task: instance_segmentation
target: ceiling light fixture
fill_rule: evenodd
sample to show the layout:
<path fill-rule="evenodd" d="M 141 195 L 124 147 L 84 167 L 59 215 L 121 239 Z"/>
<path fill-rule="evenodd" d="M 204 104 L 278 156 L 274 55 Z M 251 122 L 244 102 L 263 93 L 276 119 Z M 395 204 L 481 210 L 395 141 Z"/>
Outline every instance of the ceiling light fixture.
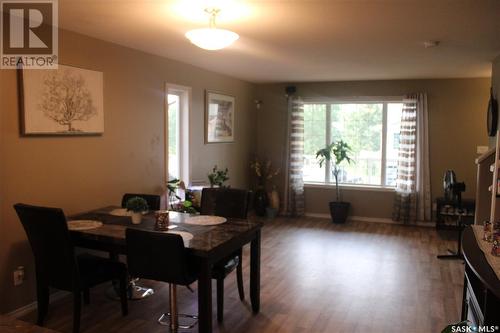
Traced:
<path fill-rule="evenodd" d="M 210 15 L 209 22 L 209 28 L 204 28 L 191 30 L 186 32 L 185 36 L 194 44 L 199 47 L 203 49 L 210 50 L 219 50 L 224 48 L 230 45 L 238 39 L 239 35 L 229 30 L 221 29 L 216 28 L 216 17 L 219 13 L 221 9 L 213 8 L 208 8 L 204 11 Z"/>

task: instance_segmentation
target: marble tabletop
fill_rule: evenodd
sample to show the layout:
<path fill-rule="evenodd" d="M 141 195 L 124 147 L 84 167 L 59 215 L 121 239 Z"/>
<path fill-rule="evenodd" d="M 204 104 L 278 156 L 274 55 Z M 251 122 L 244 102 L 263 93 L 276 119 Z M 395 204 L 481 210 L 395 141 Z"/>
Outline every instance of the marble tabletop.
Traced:
<path fill-rule="evenodd" d="M 177 212 L 169 212 L 170 224 L 177 227 L 171 230 L 188 232 L 193 235 L 193 239 L 188 244 L 187 248 L 199 252 L 209 252 L 224 244 L 233 240 L 253 233 L 261 228 L 263 223 L 260 221 L 249 219 L 228 219 L 227 222 L 217 225 L 209 226 L 195 225 L 185 223 L 186 219 L 191 215 Z M 112 210 L 120 207 L 112 206 L 106 207 L 75 215 L 69 217 L 68 220 L 95 220 L 103 222 L 103 226 L 98 228 L 80 231 L 72 231 L 72 233 L 76 233 L 85 238 L 116 243 L 125 245 L 125 229 L 130 228 L 155 231 L 155 220 L 154 211 L 143 215 L 141 224 L 136 225 L 132 224 L 130 216 L 117 216 L 109 214 Z"/>

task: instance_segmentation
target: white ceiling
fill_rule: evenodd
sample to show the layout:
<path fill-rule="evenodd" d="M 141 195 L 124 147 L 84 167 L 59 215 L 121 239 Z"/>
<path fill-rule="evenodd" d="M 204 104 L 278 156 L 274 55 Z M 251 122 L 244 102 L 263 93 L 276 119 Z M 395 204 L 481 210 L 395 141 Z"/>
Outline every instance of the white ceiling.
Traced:
<path fill-rule="evenodd" d="M 491 60 L 500 53 L 500 0 L 270 0 L 264 1 L 208 0 L 59 0 L 59 24 L 64 28 L 147 52 L 163 56 L 253 82 L 286 82 L 420 78 L 485 77 L 491 76 Z M 217 26 L 237 32 L 241 38 L 230 47 L 220 51 L 206 51 L 193 46 L 183 35 L 187 30 L 207 26 L 208 20 L 203 10 L 207 1 L 221 2 L 222 11 Z M 440 47 L 425 49 L 422 44 L 428 40 L 440 40 Z"/>

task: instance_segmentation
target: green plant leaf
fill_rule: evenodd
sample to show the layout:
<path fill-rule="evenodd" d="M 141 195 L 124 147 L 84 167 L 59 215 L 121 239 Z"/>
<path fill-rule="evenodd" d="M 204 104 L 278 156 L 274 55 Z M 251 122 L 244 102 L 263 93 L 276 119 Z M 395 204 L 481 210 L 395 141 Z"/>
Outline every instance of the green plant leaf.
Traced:
<path fill-rule="evenodd" d="M 149 208 L 147 202 L 144 198 L 136 196 L 131 198 L 127 201 L 125 206 L 128 211 L 139 212 L 148 211 Z"/>

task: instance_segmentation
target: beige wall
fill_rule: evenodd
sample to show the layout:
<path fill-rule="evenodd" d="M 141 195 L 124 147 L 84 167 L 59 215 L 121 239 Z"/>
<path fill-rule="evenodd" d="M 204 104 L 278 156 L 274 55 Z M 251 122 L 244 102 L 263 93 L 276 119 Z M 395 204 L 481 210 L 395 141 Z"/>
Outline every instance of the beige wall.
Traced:
<path fill-rule="evenodd" d="M 296 84 L 298 95 L 305 97 L 393 96 L 397 96 L 413 92 L 424 92 L 428 93 L 431 182 L 433 197 L 440 196 L 442 192 L 442 175 L 446 169 L 454 169 L 460 181 L 466 181 L 467 189 L 465 197 L 474 197 L 476 176 L 474 161 L 476 157 L 476 146 L 488 144 L 485 121 L 490 78 L 474 79 L 408 80 L 315 83 L 304 83 Z M 257 96 L 263 103 L 258 113 L 257 129 L 258 155 L 272 160 L 275 165 L 282 165 L 285 137 L 286 111 L 285 84 L 258 85 Z M 393 193 L 376 191 L 344 190 L 344 199 L 352 203 L 351 215 L 367 217 L 391 218 Z M 310 213 L 324 214 L 328 213 L 328 202 L 334 198 L 333 189 L 305 188 L 306 211 Z M 283 189 L 283 176 L 277 182 L 280 189 Z"/>
<path fill-rule="evenodd" d="M 492 69 L 492 76 L 491 85 L 493 88 L 493 92 L 494 96 L 499 102 L 500 98 L 500 55 L 498 56 L 497 56 L 493 62 Z M 495 139 L 491 138 L 489 143 L 490 143 L 491 148 L 495 146 Z M 500 118 L 498 121 L 498 128 L 496 129 L 500 129 Z"/>
<path fill-rule="evenodd" d="M 498 56 L 497 56 L 493 62 L 492 69 L 492 85 L 494 89 L 494 94 L 497 100 L 500 99 L 500 55 Z"/>
<path fill-rule="evenodd" d="M 0 223 L 0 314 L 27 304 L 34 299 L 34 279 L 32 257 L 25 235 L 12 207 L 13 203 L 20 202 L 61 207 L 69 214 L 111 204 L 118 204 L 123 193 L 128 191 L 152 193 L 161 193 L 164 177 L 164 86 L 166 82 L 192 87 L 192 105 L 190 123 L 190 155 L 192 170 L 192 179 L 205 179 L 209 170 L 215 163 L 230 170 L 230 184 L 235 187 L 248 185 L 248 163 L 255 146 L 255 122 L 254 85 L 242 81 L 184 64 L 69 32 L 62 31 L 59 39 L 61 63 L 104 72 L 105 133 L 100 137 L 19 137 L 16 73 L 12 70 L 0 70 L 1 79 L 0 120 L 0 186 L 1 208 Z M 235 143 L 205 145 L 203 140 L 204 126 L 204 89 L 226 92 L 236 97 L 236 120 Z M 19 265 L 25 265 L 27 274 L 27 280 L 22 286 L 14 288 L 12 284 L 12 270 Z"/>

